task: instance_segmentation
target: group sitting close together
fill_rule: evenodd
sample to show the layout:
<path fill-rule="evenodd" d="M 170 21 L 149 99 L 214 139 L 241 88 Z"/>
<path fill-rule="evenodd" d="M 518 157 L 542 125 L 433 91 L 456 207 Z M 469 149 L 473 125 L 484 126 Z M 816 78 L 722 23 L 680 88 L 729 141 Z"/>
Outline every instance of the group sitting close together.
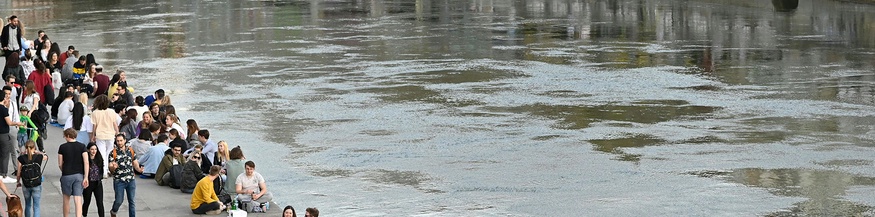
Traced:
<path fill-rule="evenodd" d="M 111 177 L 115 198 L 110 211 L 111 216 L 115 217 L 126 195 L 129 216 L 136 216 L 135 202 L 136 178 L 153 179 L 157 185 L 178 189 L 182 192 L 192 194 L 190 208 L 194 214 L 218 214 L 233 207 L 248 212 L 267 212 L 273 197 L 266 184 L 263 176 L 255 170 L 255 162 L 246 160 L 240 146 L 229 148 L 226 142 L 212 140 L 209 130 L 199 128 L 196 120 L 188 119 L 184 128 L 168 95 L 161 88 L 148 96 L 134 96 L 124 71 L 118 70 L 110 77 L 104 73 L 104 67 L 96 62 L 93 54 L 82 55 L 71 45 L 63 54 L 41 29 L 35 41 L 24 40 L 24 30 L 16 16 L 12 16 L 2 30 L 0 40 L 6 61 L 2 76 L 6 82 L 0 95 L 0 116 L 6 120 L 0 122 L 0 179 L 5 183 L 17 183 L 24 186 L 25 216 L 40 216 L 41 177 L 40 168 L 47 160 L 43 143 L 48 125 L 64 127 L 63 136 L 66 142 L 58 148 L 58 162 L 62 174 L 60 181 L 63 198 L 63 216 L 67 216 L 70 210 L 69 200 L 73 198 L 76 216 L 86 216 L 93 195 L 100 217 L 104 217 L 103 190 L 102 180 Z M 286 206 L 282 216 L 296 216 L 293 207 Z M 318 217 L 318 209 L 307 207 L 306 216 Z M 14 197 L 3 184 L 0 188 L 8 197 Z M 17 170 L 10 174 L 8 170 L 10 160 Z"/>

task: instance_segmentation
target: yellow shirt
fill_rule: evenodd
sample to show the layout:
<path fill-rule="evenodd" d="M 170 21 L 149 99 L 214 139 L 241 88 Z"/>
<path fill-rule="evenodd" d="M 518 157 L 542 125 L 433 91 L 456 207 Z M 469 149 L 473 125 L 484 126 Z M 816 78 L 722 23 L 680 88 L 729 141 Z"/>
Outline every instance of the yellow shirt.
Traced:
<path fill-rule="evenodd" d="M 196 209 L 202 204 L 206 204 L 218 201 L 218 198 L 213 188 L 213 181 L 207 176 L 198 181 L 192 195 L 191 202 L 190 206 L 192 210 Z"/>

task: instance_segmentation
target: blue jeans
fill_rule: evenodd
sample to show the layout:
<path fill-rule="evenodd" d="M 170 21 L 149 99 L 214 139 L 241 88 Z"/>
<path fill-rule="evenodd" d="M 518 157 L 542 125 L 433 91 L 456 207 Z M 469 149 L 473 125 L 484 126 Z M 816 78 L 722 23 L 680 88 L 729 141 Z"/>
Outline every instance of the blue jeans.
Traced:
<path fill-rule="evenodd" d="M 31 188 L 23 188 L 23 192 L 25 203 L 25 217 L 40 217 L 40 201 L 41 197 L 42 185 Z"/>
<path fill-rule="evenodd" d="M 111 214 L 116 214 L 120 207 L 124 198 L 125 191 L 127 194 L 129 214 L 130 217 L 135 217 L 135 204 L 134 200 L 136 188 L 135 179 L 130 179 L 132 180 L 126 182 L 118 180 L 114 180 L 113 183 L 115 194 L 115 199 L 111 210 Z"/>

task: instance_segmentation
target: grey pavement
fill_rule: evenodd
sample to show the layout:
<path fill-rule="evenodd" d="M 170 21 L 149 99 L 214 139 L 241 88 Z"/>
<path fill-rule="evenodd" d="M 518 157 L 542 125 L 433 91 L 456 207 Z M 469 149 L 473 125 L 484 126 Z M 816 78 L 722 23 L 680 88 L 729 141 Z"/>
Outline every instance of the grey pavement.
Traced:
<path fill-rule="evenodd" d="M 137 187 L 135 197 L 137 216 L 203 216 L 192 214 L 190 208 L 191 195 L 181 192 L 177 189 L 157 185 L 153 179 L 143 179 L 137 178 L 136 183 Z M 44 174 L 46 180 L 42 183 L 43 188 L 41 202 L 41 216 L 53 217 L 62 215 L 62 197 L 59 180 L 61 172 L 58 166 L 57 153 L 59 145 L 64 143 L 62 129 L 54 126 L 49 126 L 47 131 L 48 137 L 44 147 L 49 159 Z M 112 178 L 103 180 L 104 197 L 103 201 L 106 211 L 105 215 L 108 216 L 114 199 L 114 192 L 112 188 Z M 249 216 L 281 216 L 282 207 L 272 202 L 268 213 L 249 213 Z M 128 216 L 127 198 L 121 206 L 117 216 Z M 87 216 L 97 216 L 96 202 L 93 198 Z M 10 191 L 15 190 L 15 184 L 5 184 Z M 22 197 L 22 189 L 17 189 L 14 193 Z M 75 211 L 71 200 L 71 217 Z M 227 216 L 228 212 L 223 212 L 220 216 Z"/>

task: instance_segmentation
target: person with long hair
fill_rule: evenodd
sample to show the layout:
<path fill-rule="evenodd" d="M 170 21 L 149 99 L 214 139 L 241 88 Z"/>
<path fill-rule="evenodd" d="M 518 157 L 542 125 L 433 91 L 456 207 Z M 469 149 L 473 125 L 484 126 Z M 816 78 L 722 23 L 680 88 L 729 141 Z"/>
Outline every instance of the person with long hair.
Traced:
<path fill-rule="evenodd" d="M 175 114 L 167 114 L 165 117 L 165 125 L 168 130 L 171 129 L 175 129 L 179 131 L 181 131 L 184 129 L 179 125 L 178 120 L 179 120 Z M 182 135 L 182 139 L 184 139 L 187 137 L 184 135 Z"/>
<path fill-rule="evenodd" d="M 222 140 L 217 143 L 218 147 L 218 151 L 216 153 L 214 157 L 213 165 L 225 166 L 223 165 L 230 160 L 229 151 L 227 143 L 223 140 Z"/>
<path fill-rule="evenodd" d="M 8 75 L 12 75 L 16 77 L 16 82 L 21 86 L 26 79 L 23 68 L 20 64 L 20 60 L 18 52 L 13 52 L 10 56 L 6 58 L 6 64 L 2 74 L 2 78 L 6 78 Z M 12 98 L 16 101 L 17 99 Z"/>
<path fill-rule="evenodd" d="M 25 82 L 25 87 L 23 95 L 21 98 L 21 106 L 27 107 L 28 111 L 25 115 L 30 117 L 33 112 L 38 109 L 37 103 L 39 103 L 41 98 L 39 94 L 36 90 L 34 81 L 29 80 Z"/>
<path fill-rule="evenodd" d="M 140 135 L 135 131 L 137 125 L 136 118 L 137 114 L 136 110 L 127 110 L 124 115 L 122 120 L 119 125 L 120 133 L 124 134 L 126 140 L 130 140 L 137 137 L 136 136 L 136 135 Z"/>
<path fill-rule="evenodd" d="M 17 173 L 17 180 L 19 180 L 19 185 L 30 183 L 36 183 L 32 186 L 23 185 L 23 192 L 25 203 L 25 216 L 40 216 L 40 201 L 42 189 L 41 181 L 35 182 L 27 182 L 27 180 L 22 180 L 21 173 Z M 18 162 L 19 162 L 17 171 L 22 171 L 22 165 L 34 165 L 40 168 L 43 163 L 44 155 L 36 151 L 36 143 L 32 140 L 28 140 L 25 144 L 25 154 L 18 157 Z"/>
<path fill-rule="evenodd" d="M 87 114 L 84 105 L 80 102 L 75 102 L 72 111 L 72 116 L 67 120 L 65 124 L 64 129 L 72 128 L 78 131 L 76 139 L 79 143 L 86 144 L 92 142 L 91 134 L 93 130 L 93 126 L 91 122 L 91 118 Z"/>
<path fill-rule="evenodd" d="M 283 213 L 282 216 L 285 217 L 296 217 L 295 209 L 290 205 L 288 205 L 283 209 Z"/>
<path fill-rule="evenodd" d="M 144 129 L 148 129 L 151 124 L 155 122 L 152 115 L 150 111 L 146 111 L 142 113 L 142 120 L 137 123 L 136 128 L 137 135 L 135 136 L 139 136 L 139 134 L 140 130 Z"/>
<path fill-rule="evenodd" d="M 199 138 L 198 137 L 197 133 L 200 129 L 197 123 L 194 119 L 188 119 L 186 123 L 187 125 L 188 130 L 187 131 L 187 135 L 189 135 L 189 141 L 197 140 Z"/>
<path fill-rule="evenodd" d="M 89 172 L 89 179 L 90 185 L 83 190 L 84 197 L 84 201 L 82 205 L 83 214 L 88 213 L 90 203 L 92 196 L 96 199 L 95 203 L 97 207 L 99 217 L 104 217 L 105 213 L 103 198 L 104 198 L 103 193 L 102 177 L 104 164 L 103 158 L 99 151 L 96 143 L 91 142 L 87 144 L 87 149 L 89 156 L 89 160 L 90 164 L 88 174 Z"/>
<path fill-rule="evenodd" d="M 245 167 L 244 163 L 245 157 L 243 154 L 242 150 L 238 145 L 229 151 L 229 159 L 223 167 L 223 171 L 227 178 L 224 187 L 226 192 L 228 192 L 233 199 L 236 195 L 236 179 L 240 174 L 244 173 Z"/>
<path fill-rule="evenodd" d="M 101 95 L 94 99 L 94 106 L 96 110 L 92 112 L 91 118 L 93 126 L 92 139 L 97 145 L 100 152 L 103 157 L 104 162 L 108 162 L 108 152 L 113 149 L 115 135 L 118 134 L 119 130 L 117 123 L 118 115 L 114 110 L 109 109 L 109 100 L 105 95 Z M 104 177 L 108 177 L 108 164 L 104 164 Z"/>
<path fill-rule="evenodd" d="M 51 40 L 49 40 L 48 36 L 44 36 L 39 48 L 37 49 L 36 53 L 38 58 L 44 62 L 48 62 L 48 54 L 50 53 L 51 45 Z"/>
<path fill-rule="evenodd" d="M 46 86 L 51 86 L 52 89 L 54 89 L 54 86 L 52 86 L 52 80 L 51 75 L 49 71 L 46 67 L 44 63 L 40 62 L 35 62 L 36 72 L 31 73 L 27 79 L 34 82 L 34 89 L 39 95 L 40 103 L 47 103 L 47 101 L 52 99 L 46 98 L 46 94 L 44 91 Z"/>
<path fill-rule="evenodd" d="M 25 81 L 32 72 L 36 70 L 33 60 L 33 56 L 32 52 L 29 52 L 32 50 L 25 50 L 24 53 L 24 58 L 21 58 L 20 63 L 23 69 L 24 75 L 24 77 L 18 78 L 21 82 Z"/>

